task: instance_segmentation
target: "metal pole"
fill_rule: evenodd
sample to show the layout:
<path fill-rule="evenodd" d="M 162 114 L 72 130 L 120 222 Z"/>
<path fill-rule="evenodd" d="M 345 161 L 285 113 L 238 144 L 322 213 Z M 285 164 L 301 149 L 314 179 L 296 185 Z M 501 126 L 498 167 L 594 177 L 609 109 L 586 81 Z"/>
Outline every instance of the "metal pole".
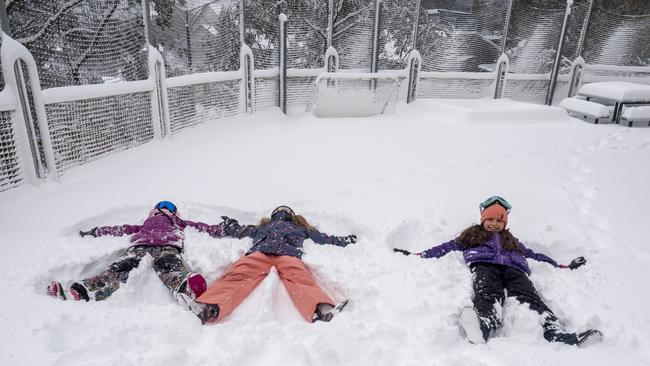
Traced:
<path fill-rule="evenodd" d="M 287 47 L 287 26 L 286 28 L 287 17 L 283 12 L 278 16 L 279 20 L 279 34 L 280 38 L 279 53 L 279 105 L 282 112 L 286 114 L 287 102 L 286 97 L 287 93 L 286 89 L 287 83 L 287 79 L 286 75 L 287 69 L 286 59 Z"/>
<path fill-rule="evenodd" d="M 151 43 L 151 24 L 150 15 L 151 15 L 150 11 L 149 0 L 142 0 L 143 10 L 143 15 L 145 31 L 145 44 L 150 45 Z"/>
<path fill-rule="evenodd" d="M 512 11 L 513 5 L 514 0 L 510 0 L 509 6 L 506 15 L 505 25 L 504 30 L 502 47 L 501 52 L 502 54 L 505 53 L 508 33 L 510 20 Z"/>
<path fill-rule="evenodd" d="M 242 45 L 245 44 L 245 0 L 241 0 L 240 3 L 240 13 L 239 11 L 240 22 L 239 27 L 240 25 L 240 41 Z"/>
<path fill-rule="evenodd" d="M 380 23 L 381 11 L 383 0 L 375 0 L 375 15 L 373 33 L 373 39 L 370 71 L 375 74 L 378 70 L 379 42 L 379 33 Z"/>
<path fill-rule="evenodd" d="M 333 33 L 334 11 L 334 0 L 329 0 L 328 3 L 328 17 L 327 38 L 327 48 L 332 47 L 333 37 Z"/>
<path fill-rule="evenodd" d="M 589 3 L 589 8 L 584 20 L 583 27 L 578 45 L 577 54 L 578 57 L 581 56 L 588 27 L 590 19 L 592 13 L 593 5 L 594 0 L 590 0 Z"/>
<path fill-rule="evenodd" d="M 188 67 L 191 68 L 192 66 L 192 53 L 190 37 L 190 24 L 188 11 L 185 11 L 185 17 L 186 25 L 185 23 L 186 38 L 186 42 L 188 50 L 187 52 L 188 58 Z"/>
<path fill-rule="evenodd" d="M 551 105 L 553 98 L 557 80 L 560 64 L 561 55 L 563 48 L 564 44 L 564 40 L 567 32 L 569 19 L 571 11 L 573 0 L 567 0 L 566 10 L 557 51 L 552 71 L 546 98 L 546 105 Z"/>
<path fill-rule="evenodd" d="M 2 31 L 9 36 L 11 36 L 11 30 L 7 12 L 6 7 L 5 1 L 2 1 L 0 5 L 0 23 Z"/>
<path fill-rule="evenodd" d="M 417 3 L 415 11 L 414 26 L 412 38 L 413 40 L 413 49 L 417 49 L 417 43 L 419 27 L 419 18 L 420 12 L 421 0 L 417 0 L 416 4 Z"/>

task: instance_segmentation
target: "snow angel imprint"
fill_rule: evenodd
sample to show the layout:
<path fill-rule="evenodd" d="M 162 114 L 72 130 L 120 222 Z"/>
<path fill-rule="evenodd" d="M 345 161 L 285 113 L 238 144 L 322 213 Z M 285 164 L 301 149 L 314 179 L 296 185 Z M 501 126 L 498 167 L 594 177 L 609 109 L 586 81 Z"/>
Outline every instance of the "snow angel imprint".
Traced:
<path fill-rule="evenodd" d="M 584 346 L 602 338 L 602 334 L 597 330 L 592 329 L 579 333 L 566 332 L 555 315 L 542 300 L 528 277 L 530 271 L 526 258 L 548 263 L 555 267 L 575 269 L 587 262 L 583 257 L 576 258 L 568 265 L 560 265 L 550 257 L 527 248 L 506 229 L 508 217 L 511 207 L 506 200 L 498 196 L 492 196 L 480 204 L 481 218 L 481 225 L 474 225 L 466 229 L 455 239 L 416 254 L 423 258 L 439 258 L 452 251 L 462 251 L 466 263 L 470 268 L 473 275 L 473 307 L 466 307 L 461 311 L 460 324 L 471 343 L 485 343 L 500 325 L 499 315 L 495 306 L 503 303 L 505 297 L 504 290 L 519 301 L 528 304 L 531 309 L 543 316 L 543 337 L 550 342 L 560 342 L 572 345 Z M 410 254 L 407 250 L 395 250 L 406 254 Z"/>
<path fill-rule="evenodd" d="M 347 304 L 347 300 L 336 306 L 332 300 L 317 284 L 301 259 L 304 240 L 310 239 L 319 244 L 331 244 L 343 247 L 356 242 L 356 235 L 349 235 L 344 237 L 330 236 L 320 232 L 310 225 L 304 217 L 295 214 L 293 210 L 286 206 L 280 206 L 273 211 L 270 218 L 263 218 L 258 225 L 239 225 L 239 221 L 223 216 L 227 236 L 239 238 L 248 237 L 253 239 L 253 244 L 244 257 L 233 264 L 220 279 L 211 285 L 196 301 L 200 308 L 196 313 L 205 322 L 215 322 L 227 316 L 256 288 L 269 273 L 272 267 L 276 267 L 278 274 L 289 295 L 301 314 L 308 322 L 321 321 L 330 321 L 335 311 L 339 311 Z"/>
<path fill-rule="evenodd" d="M 94 237 L 131 235 L 130 240 L 131 244 L 125 251 L 123 256 L 109 266 L 105 271 L 89 278 L 73 282 L 69 288 L 64 288 L 60 282 L 52 281 L 46 290 L 49 295 L 63 300 L 93 300 L 100 301 L 107 298 L 127 281 L 130 272 L 138 266 L 142 258 L 149 253 L 153 258 L 153 267 L 161 280 L 170 291 L 176 300 L 186 307 L 206 290 L 206 282 L 203 275 L 189 271 L 182 257 L 184 242 L 184 229 L 189 226 L 218 238 L 225 236 L 224 224 L 213 225 L 181 219 L 176 206 L 168 201 L 160 201 L 149 213 L 142 225 L 128 225 L 96 227 L 88 231 L 79 231 L 81 237 L 90 236 Z"/>

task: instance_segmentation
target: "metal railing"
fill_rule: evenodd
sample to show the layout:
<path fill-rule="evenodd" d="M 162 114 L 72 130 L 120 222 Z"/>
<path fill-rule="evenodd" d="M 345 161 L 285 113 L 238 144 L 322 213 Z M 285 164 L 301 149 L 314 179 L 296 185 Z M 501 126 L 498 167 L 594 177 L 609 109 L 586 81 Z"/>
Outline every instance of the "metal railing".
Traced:
<path fill-rule="evenodd" d="M 537 8 L 522 0 L 473 1 L 470 5 L 443 9 L 419 0 L 288 0 L 272 3 L 254 0 L 194 0 L 181 7 L 174 2 L 143 0 L 141 4 L 112 0 L 15 0 L 8 6 L 0 4 L 2 27 L 0 94 L 0 192 L 46 179 L 57 179 L 67 170 L 115 152 L 160 139 L 166 139 L 187 128 L 219 118 L 279 106 L 286 114 L 304 110 L 316 96 L 314 81 L 322 72 L 388 72 L 398 77 L 398 100 L 411 102 L 417 98 L 505 98 L 543 104 L 556 104 L 564 97 L 573 95 L 582 83 L 606 80 L 628 80 L 650 84 L 650 41 L 650 16 L 613 14 L 603 0 L 551 1 L 548 8 Z"/>

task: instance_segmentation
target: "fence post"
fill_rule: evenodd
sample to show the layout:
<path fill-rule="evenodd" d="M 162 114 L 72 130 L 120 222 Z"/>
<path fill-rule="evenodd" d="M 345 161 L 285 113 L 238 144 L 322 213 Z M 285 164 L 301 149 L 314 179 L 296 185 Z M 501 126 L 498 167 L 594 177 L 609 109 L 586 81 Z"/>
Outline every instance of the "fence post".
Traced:
<path fill-rule="evenodd" d="M 589 0 L 589 7 L 583 23 L 583 27 L 579 41 L 577 49 L 577 56 L 581 58 L 582 52 L 582 50 L 584 46 L 584 41 L 586 37 L 587 30 L 589 25 L 590 19 L 592 13 L 593 5 L 594 0 Z"/>
<path fill-rule="evenodd" d="M 409 72 L 407 94 L 407 103 L 411 103 L 416 99 L 417 95 L 417 91 L 419 83 L 419 79 L 421 64 L 421 57 L 419 52 L 414 49 L 409 56 L 408 64 L 409 66 Z"/>
<path fill-rule="evenodd" d="M 281 110 L 285 115 L 287 112 L 287 104 L 286 97 L 287 93 L 286 89 L 287 85 L 287 74 L 286 76 L 287 68 L 286 60 L 287 48 L 287 29 L 286 25 L 287 21 L 287 16 L 283 13 L 278 15 L 279 23 L 279 91 L 279 105 Z"/>
<path fill-rule="evenodd" d="M 329 0 L 328 3 L 328 17 L 327 38 L 327 48 L 332 47 L 333 38 L 334 14 L 334 0 Z"/>
<path fill-rule="evenodd" d="M 497 66 L 495 70 L 496 74 L 494 94 L 494 99 L 502 99 L 505 87 L 506 78 L 509 66 L 509 59 L 505 53 L 502 54 L 497 61 Z"/>
<path fill-rule="evenodd" d="M 240 71 L 242 74 L 241 97 L 241 105 L 244 113 L 251 114 L 253 113 L 255 102 L 255 84 L 253 72 L 254 68 L 254 56 L 250 47 L 245 44 L 242 44 L 240 55 Z"/>
<path fill-rule="evenodd" d="M 566 9 L 559 42 L 551 74 L 551 78 L 550 80 L 546 98 L 546 105 L 551 105 L 553 98 L 554 94 L 559 70 L 561 59 L 561 55 L 563 48 L 564 44 L 564 40 L 566 36 L 573 0 L 567 0 L 566 5 Z"/>
<path fill-rule="evenodd" d="M 415 12 L 414 25 L 412 38 L 413 40 L 413 50 L 417 50 L 417 42 L 419 30 L 419 19 L 421 3 L 421 0 L 417 0 L 416 5 Z"/>
<path fill-rule="evenodd" d="M 503 32 L 503 41 L 502 45 L 501 54 L 504 54 L 506 50 L 506 46 L 509 27 L 510 19 L 511 17 L 513 4 L 514 0 L 510 0 L 508 8 L 506 15 L 505 24 Z"/>
<path fill-rule="evenodd" d="M 333 47 L 330 46 L 326 51 L 325 56 L 326 63 L 325 66 L 325 71 L 330 73 L 335 72 L 337 72 L 339 67 L 339 56 L 337 50 Z"/>
<path fill-rule="evenodd" d="M 577 91 L 581 84 L 583 72 L 584 72 L 585 62 L 583 58 L 579 56 L 579 57 L 575 59 L 572 66 L 571 75 L 571 81 L 568 94 L 568 97 L 572 97 L 576 95 Z"/>
<path fill-rule="evenodd" d="M 379 43 L 379 35 L 381 12 L 383 0 L 375 0 L 375 14 L 374 18 L 373 39 L 372 48 L 371 63 L 370 72 L 374 73 L 378 72 Z"/>
<path fill-rule="evenodd" d="M 45 167 L 54 180 L 58 181 L 60 177 L 55 161 L 54 152 L 45 110 L 45 105 L 43 100 L 38 71 L 34 59 L 27 49 L 21 44 L 10 37 L 6 33 L 2 32 L 2 54 L 0 57 L 7 87 L 11 87 L 18 98 L 19 109 L 25 123 L 31 123 L 31 110 L 27 93 L 26 84 L 22 71 L 22 67 L 20 61 L 24 62 L 30 76 L 28 80 L 31 88 L 32 93 L 33 107 L 36 113 L 36 119 L 43 149 L 43 153 L 45 160 Z M 25 128 L 30 128 L 32 133 L 32 138 L 28 140 L 32 143 L 32 152 L 35 164 L 35 169 L 39 169 L 41 165 L 40 158 L 40 154 L 35 136 L 34 127 L 33 123 L 29 126 L 25 125 Z M 44 178 L 43 174 L 39 173 L 38 178 Z"/>
<path fill-rule="evenodd" d="M 240 20 L 239 24 L 240 28 L 240 39 L 241 45 L 245 45 L 245 0 L 240 0 L 240 5 L 239 14 Z"/>

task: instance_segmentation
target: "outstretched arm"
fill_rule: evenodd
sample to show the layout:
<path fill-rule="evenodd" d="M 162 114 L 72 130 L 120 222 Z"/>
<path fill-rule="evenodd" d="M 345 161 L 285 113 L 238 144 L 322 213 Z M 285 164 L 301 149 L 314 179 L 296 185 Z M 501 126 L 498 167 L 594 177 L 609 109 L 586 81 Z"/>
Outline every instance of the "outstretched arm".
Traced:
<path fill-rule="evenodd" d="M 459 251 L 463 249 L 454 241 L 456 240 L 452 240 L 436 246 L 435 246 L 420 253 L 413 253 L 415 254 L 419 254 L 420 257 L 425 258 L 439 258 L 443 256 L 452 251 Z"/>
<path fill-rule="evenodd" d="M 142 226 L 140 225 L 127 225 L 97 227 L 90 231 L 96 235 L 89 234 L 96 237 L 100 236 L 117 236 L 130 235 L 135 233 L 141 230 Z M 79 233 L 84 236 L 81 232 Z"/>
<path fill-rule="evenodd" d="M 521 243 L 519 243 L 524 257 L 533 259 L 539 261 L 546 262 L 554 266 L 555 267 L 561 267 L 556 261 L 544 254 L 535 252 L 532 250 L 526 247 Z"/>
<path fill-rule="evenodd" d="M 356 235 L 340 236 L 333 236 L 323 233 L 322 233 L 315 229 L 305 230 L 309 238 L 315 242 L 319 244 L 328 244 L 340 246 L 344 247 L 350 244 L 355 244 L 357 239 Z"/>
<path fill-rule="evenodd" d="M 222 222 L 216 225 L 211 225 L 201 222 L 195 222 L 187 220 L 183 221 L 188 225 L 196 229 L 201 232 L 206 232 L 211 236 L 217 238 L 221 238 L 226 236 L 226 229 L 225 222 Z"/>
<path fill-rule="evenodd" d="M 219 225 L 223 225 L 224 231 L 224 236 L 226 236 L 238 238 L 249 237 L 253 238 L 257 233 L 258 231 L 258 226 L 252 225 L 240 225 L 238 221 L 227 216 L 220 216 L 224 220 Z"/>

